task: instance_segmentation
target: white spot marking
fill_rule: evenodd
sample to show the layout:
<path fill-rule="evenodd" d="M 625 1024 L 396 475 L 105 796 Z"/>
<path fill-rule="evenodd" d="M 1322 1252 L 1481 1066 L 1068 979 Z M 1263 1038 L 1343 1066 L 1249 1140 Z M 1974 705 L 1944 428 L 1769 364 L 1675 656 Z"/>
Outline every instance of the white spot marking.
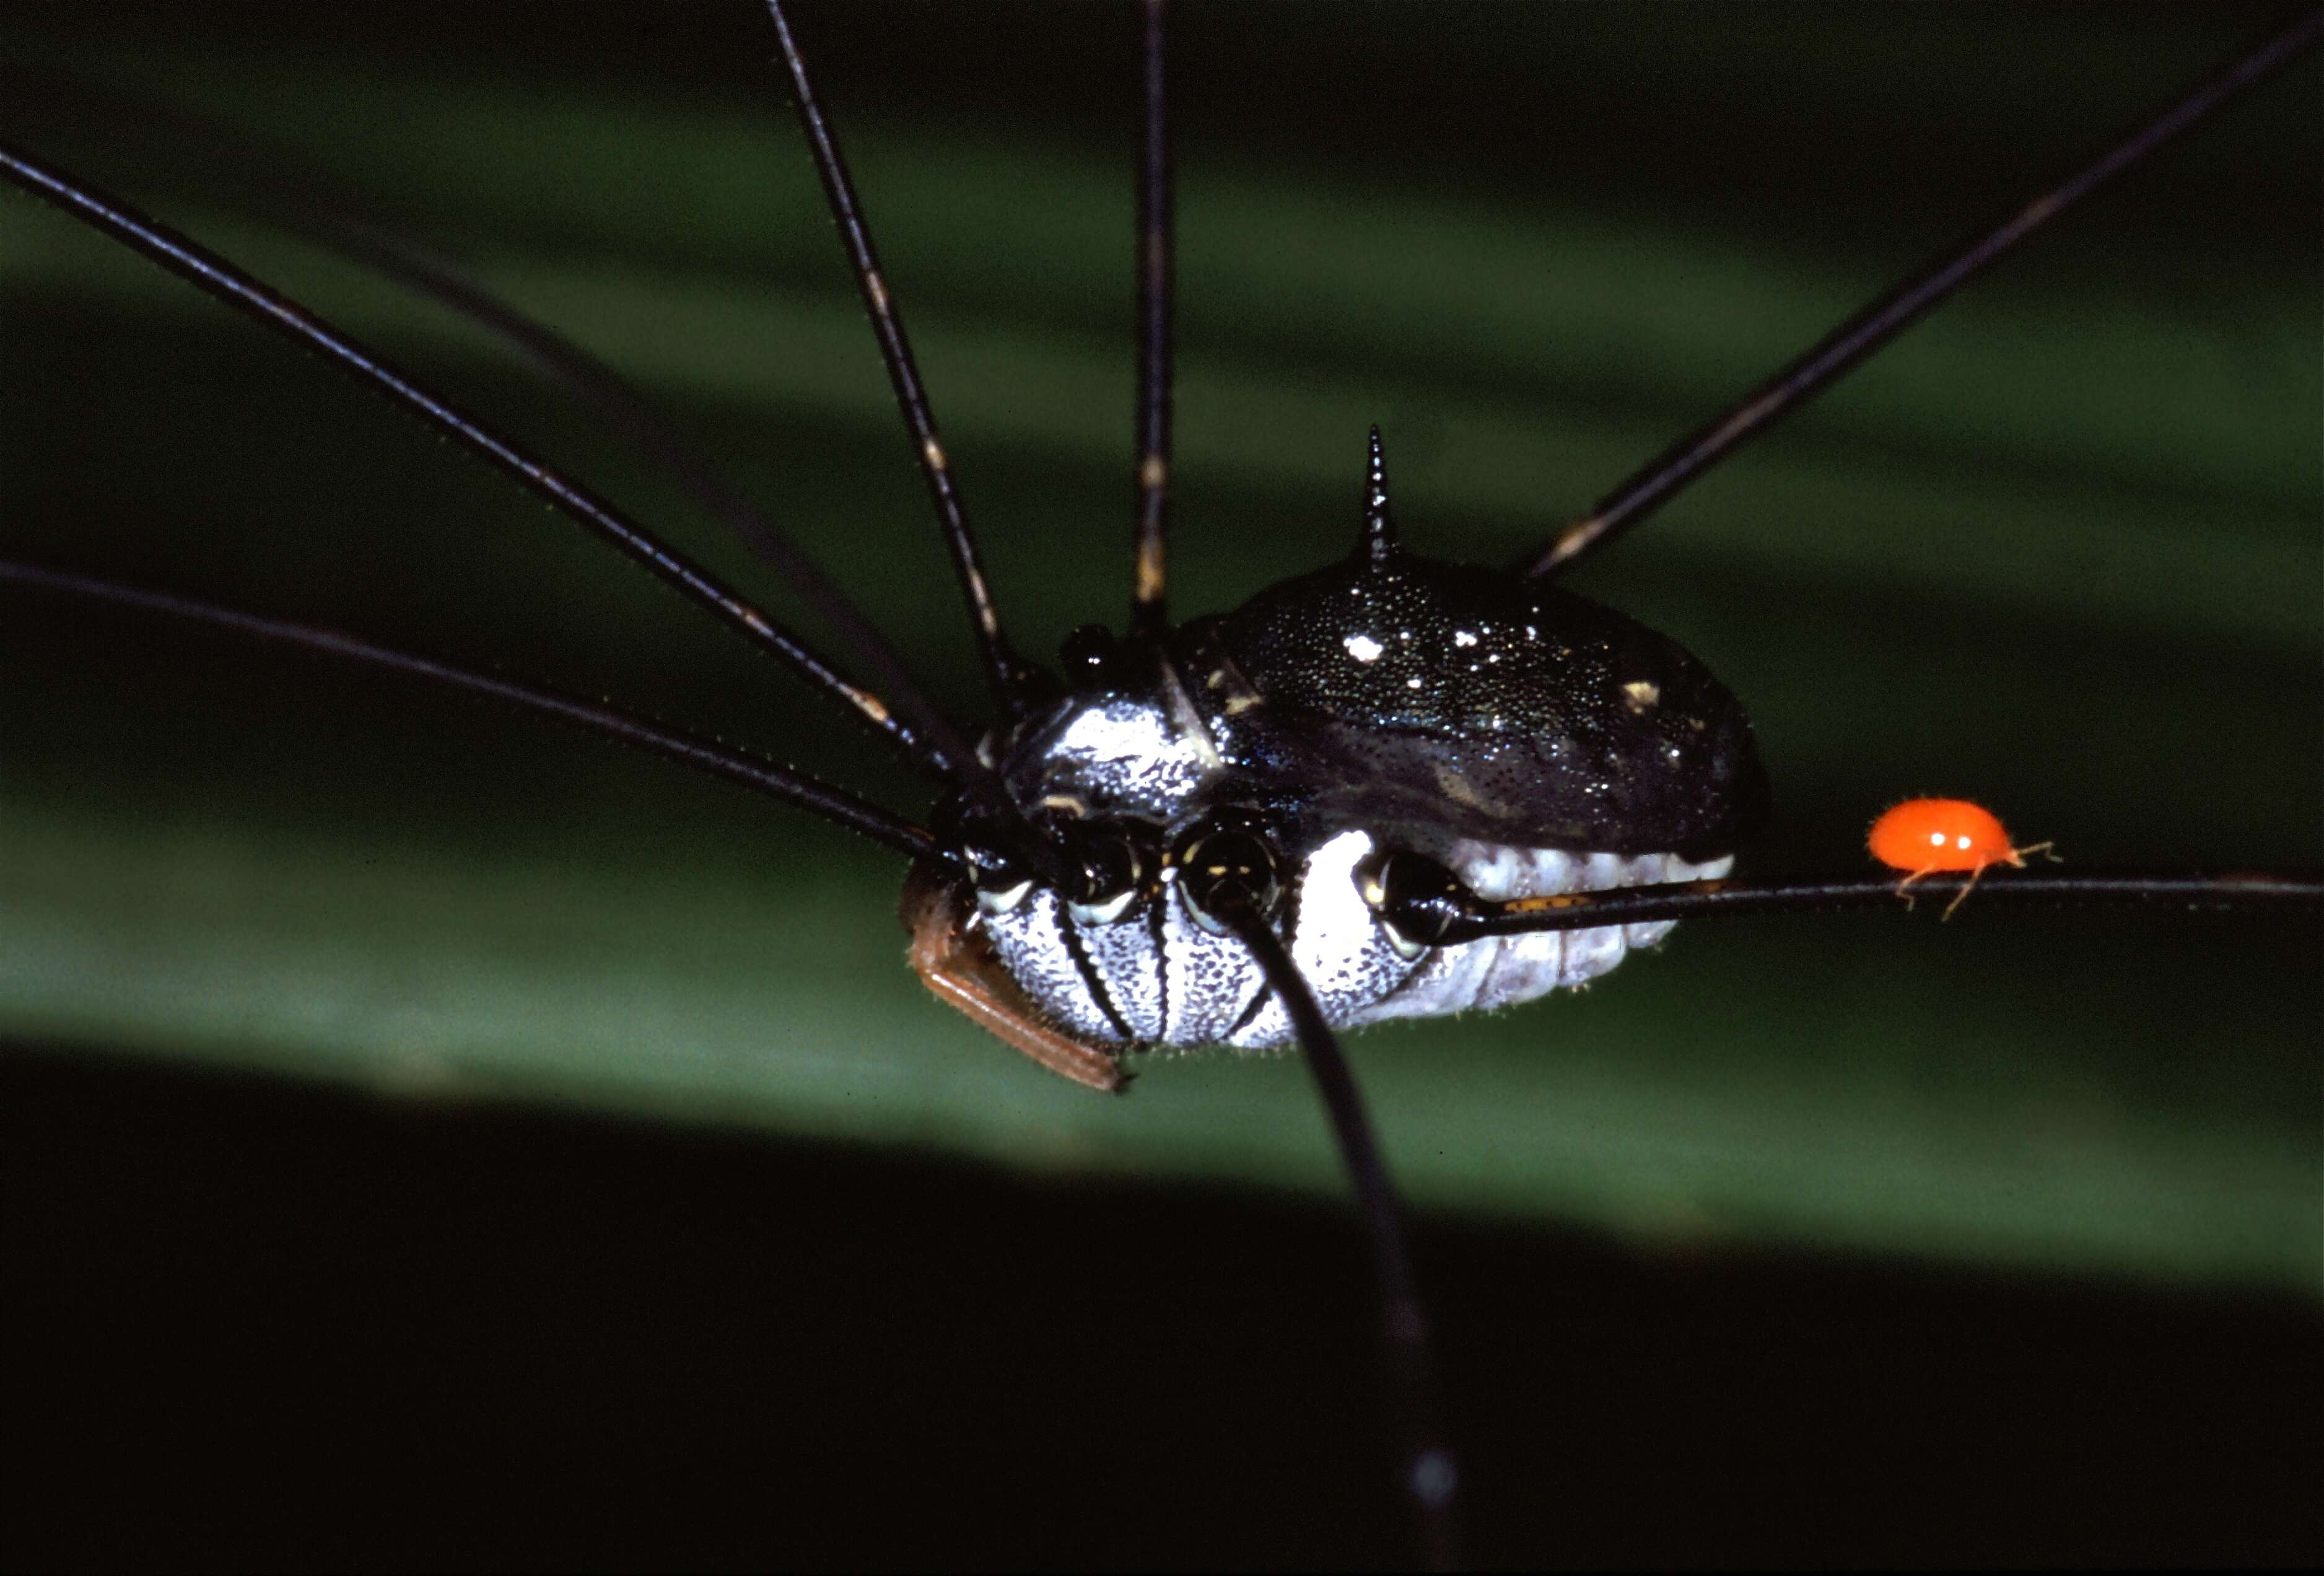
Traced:
<path fill-rule="evenodd" d="M 1957 845 L 1959 849 L 1965 852 L 1971 848 L 1971 838 L 1968 835 L 1964 834 L 1958 837 Z"/>
<path fill-rule="evenodd" d="M 1941 832 L 1932 832 L 1930 835 L 1930 841 L 1932 846 L 1941 848 L 1946 841 L 1945 834 Z"/>
<path fill-rule="evenodd" d="M 1368 635 L 1357 634 L 1346 637 L 1342 641 L 1343 647 L 1351 657 L 1360 663 L 1371 663 L 1383 654 L 1384 647 L 1377 641 Z"/>

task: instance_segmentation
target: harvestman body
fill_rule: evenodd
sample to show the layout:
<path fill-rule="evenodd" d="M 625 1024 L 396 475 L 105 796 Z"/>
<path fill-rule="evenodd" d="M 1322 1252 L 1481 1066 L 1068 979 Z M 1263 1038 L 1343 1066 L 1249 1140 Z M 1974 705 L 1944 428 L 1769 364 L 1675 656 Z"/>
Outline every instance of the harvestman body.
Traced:
<path fill-rule="evenodd" d="M 1668 933 L 1669 919 L 1432 945 L 1387 914 L 1386 868 L 1432 865 L 1466 891 L 1497 900 L 1720 877 L 1765 811 L 1766 785 L 1741 705 L 1690 654 L 1629 619 L 1562 590 L 1414 556 L 1397 542 L 1378 432 L 1373 434 L 1363 530 L 1348 561 L 1267 590 L 1231 614 L 1120 644 L 1096 627 L 1076 632 L 1065 653 L 1073 687 L 999 741 L 996 763 L 1014 801 L 1066 852 L 1065 881 L 1043 885 L 1000 850 L 972 848 L 973 909 L 940 872 L 922 868 L 905 899 L 916 963 L 946 999 L 992 1004 L 979 1019 L 1054 1070 L 1100 1089 L 1118 1088 L 1124 1049 L 1225 1044 L 1261 1049 L 1296 1037 L 1286 1008 L 1211 905 L 1222 880 L 1252 887 L 1333 1028 L 1517 1004 L 1592 979 Z"/>
<path fill-rule="evenodd" d="M 2317 41 L 2324 14 L 2293 23 L 1968 246 L 1883 297 L 1609 494 L 1520 570 L 1499 574 L 1426 560 L 1397 542 L 1377 432 L 1355 548 L 1345 561 L 1262 591 L 1233 613 L 1172 629 L 1163 609 L 1170 445 L 1171 209 L 1159 0 L 1145 8 L 1135 604 L 1126 637 L 1085 629 L 1066 643 L 1062 681 L 1019 660 L 1006 640 L 870 233 L 779 4 L 770 8 L 801 116 L 969 606 L 1000 720 L 974 744 L 928 700 L 882 641 L 796 548 L 707 472 L 602 367 L 438 265 L 377 237 L 337 241 L 499 331 L 563 375 L 774 565 L 837 631 L 845 671 L 619 511 L 221 258 L 37 158 L 0 145 L 0 174 L 393 396 L 788 666 L 944 786 L 927 827 L 787 768 L 595 704 L 298 625 L 38 566 L 0 560 L 0 581 L 194 620 L 300 649 L 393 668 L 556 716 L 819 815 L 911 858 L 904 909 L 915 967 L 938 993 L 1053 1070 L 1101 1090 L 1120 1087 L 1127 1052 L 1222 1042 L 1249 1049 L 1296 1043 L 1314 1074 L 1373 1239 L 1387 1350 L 1406 1427 L 1398 1475 L 1436 1563 L 1453 1562 L 1456 1479 L 1394 1193 L 1333 1031 L 1380 1019 L 1510 1004 L 1591 979 L 1688 914 L 1895 905 L 1888 880 L 1794 880 L 1748 887 L 1724 880 L 1737 845 L 1765 816 L 1767 791 L 1741 706 L 1697 660 L 1659 634 L 1548 584 L 1557 570 L 1645 516 L 1744 439 L 1821 389 L 2050 217 Z M 2116 900 L 2179 906 L 2319 905 L 2324 882 L 2307 877 L 2040 876 L 1990 881 L 1984 899 Z"/>

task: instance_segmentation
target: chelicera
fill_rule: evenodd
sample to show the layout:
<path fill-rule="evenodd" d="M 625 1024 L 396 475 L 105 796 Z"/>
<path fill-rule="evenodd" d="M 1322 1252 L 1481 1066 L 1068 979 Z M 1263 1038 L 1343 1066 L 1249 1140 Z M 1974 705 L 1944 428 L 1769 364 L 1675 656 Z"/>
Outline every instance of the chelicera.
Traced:
<path fill-rule="evenodd" d="M 1169 464 L 1169 199 L 1159 5 L 1148 6 L 1139 486 L 1132 622 L 1121 639 L 1093 629 L 1067 642 L 1057 676 L 1024 662 L 1006 641 L 884 275 L 779 6 L 773 14 L 806 124 L 980 636 L 998 721 L 973 742 L 936 708 L 787 543 L 748 518 L 736 522 L 839 626 L 844 663 L 831 662 L 617 512 L 208 253 L 30 155 L 5 154 L 10 178 L 396 394 L 793 668 L 945 785 L 926 826 L 792 771 L 595 705 L 292 625 L 30 565 L 0 567 L 15 584 L 171 613 L 498 696 L 747 785 L 880 840 L 915 861 L 904 903 L 916 967 L 940 994 L 1049 1068 L 1100 1090 L 1120 1088 L 1130 1051 L 1223 1042 L 1250 1049 L 1296 1043 L 1315 1067 L 1379 1247 L 1386 1333 L 1413 1424 L 1399 1476 L 1446 1559 L 1456 1474 L 1430 1397 L 1425 1323 L 1405 1266 L 1394 1197 L 1332 1035 L 1379 1018 L 1511 1003 L 1595 976 L 1684 914 L 1894 901 L 1887 881 L 1728 883 L 1728 861 L 1764 814 L 1766 793 L 1740 705 L 1697 661 L 1668 641 L 1547 582 L 1784 410 L 1823 387 L 2048 215 L 2314 39 L 2313 18 L 2281 35 L 1978 242 L 1875 306 L 1631 480 L 1515 575 L 1434 563 L 1398 540 L 1389 512 L 1385 453 L 1377 433 L 1349 558 L 1260 593 L 1234 613 L 1173 628 L 1163 611 Z M 1995 882 L 1995 895 L 2229 904 L 2316 900 L 2306 880 L 2066 878 Z"/>

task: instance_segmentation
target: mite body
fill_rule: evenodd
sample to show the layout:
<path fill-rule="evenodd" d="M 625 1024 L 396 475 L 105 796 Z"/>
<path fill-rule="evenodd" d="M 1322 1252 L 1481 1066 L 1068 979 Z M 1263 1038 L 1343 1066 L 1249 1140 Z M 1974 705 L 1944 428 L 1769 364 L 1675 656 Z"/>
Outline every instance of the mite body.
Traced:
<path fill-rule="evenodd" d="M 1978 803 L 1959 799 L 1919 798 L 1896 804 L 1876 819 L 1868 834 L 1868 849 L 1877 860 L 1904 873 L 1895 888 L 1911 903 L 1909 889 L 1918 880 L 1937 873 L 1967 873 L 1969 878 L 1944 909 L 1947 918 L 1960 906 L 1985 871 L 1997 863 L 2024 869 L 2027 854 L 2050 851 L 2049 842 L 2015 848 L 2000 819 Z"/>

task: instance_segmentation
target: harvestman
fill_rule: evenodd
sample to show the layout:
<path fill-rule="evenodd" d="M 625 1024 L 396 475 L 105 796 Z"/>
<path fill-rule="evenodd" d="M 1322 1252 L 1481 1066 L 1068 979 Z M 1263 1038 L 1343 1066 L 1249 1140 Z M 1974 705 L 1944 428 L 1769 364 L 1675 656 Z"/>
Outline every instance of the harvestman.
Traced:
<path fill-rule="evenodd" d="M 1145 5 L 1133 605 L 1127 635 L 1077 631 L 1051 676 L 1010 644 L 868 226 L 779 3 L 770 7 L 802 120 L 966 601 L 998 721 L 979 738 L 941 714 L 881 638 L 790 542 L 704 468 L 601 367 L 420 253 L 374 235 L 341 243 L 514 339 L 583 391 L 779 570 L 832 626 L 844 659 L 830 659 L 627 517 L 222 259 L 30 154 L 0 145 L 8 179 L 392 394 L 787 665 L 943 787 L 925 826 L 784 767 L 600 705 L 313 629 L 30 564 L 0 563 L 0 579 L 189 619 L 409 673 L 555 715 L 810 811 L 909 857 L 905 910 L 915 966 L 936 993 L 1051 1070 L 1102 1091 L 1121 1087 L 1127 1052 L 1211 1043 L 1298 1046 L 1316 1080 L 1373 1240 L 1385 1337 L 1407 1442 L 1399 1472 L 1434 1562 L 1455 1562 L 1458 1469 L 1438 1412 L 1425 1317 L 1407 1265 L 1399 1206 L 1333 1031 L 1386 1016 L 1423 1016 L 1522 1000 L 1589 978 L 1688 915 L 1894 905 L 1889 879 L 1725 880 L 1731 853 L 1764 813 L 1765 788 L 1740 706 L 1692 657 L 1656 634 L 1547 584 L 1558 572 L 1639 521 L 1742 441 L 1826 386 L 2043 222 L 2318 40 L 2324 15 L 2310 15 L 2243 58 L 1964 249 L 1887 294 L 1617 488 L 1510 576 L 1426 561 L 1397 540 L 1377 430 L 1348 561 L 1267 589 L 1233 614 L 1173 628 L 1166 608 L 1171 436 L 1172 207 L 1160 0 Z M 2311 878 L 2036 874 L 1989 879 L 1984 899 L 2246 908 L 2324 903 L 2324 883 Z"/>

